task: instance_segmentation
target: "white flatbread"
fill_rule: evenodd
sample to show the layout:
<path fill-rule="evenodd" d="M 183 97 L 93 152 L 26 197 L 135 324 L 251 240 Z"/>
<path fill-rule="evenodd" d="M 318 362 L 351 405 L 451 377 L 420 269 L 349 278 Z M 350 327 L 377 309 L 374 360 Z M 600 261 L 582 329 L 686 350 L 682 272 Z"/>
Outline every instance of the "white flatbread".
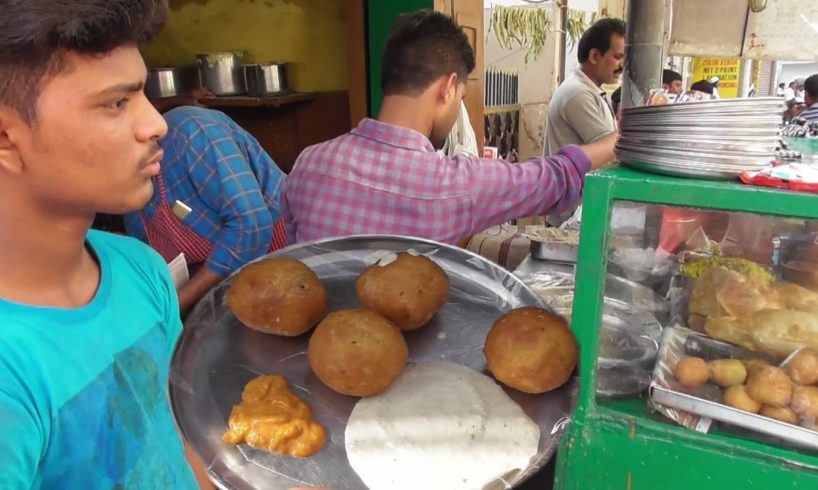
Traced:
<path fill-rule="evenodd" d="M 465 366 L 448 362 L 431 362 L 410 365 L 388 391 L 380 395 L 362 399 L 354 407 L 345 432 L 346 450 L 350 464 L 370 490 L 478 490 L 511 470 L 526 468 L 538 449 L 540 429 L 494 380 Z"/>

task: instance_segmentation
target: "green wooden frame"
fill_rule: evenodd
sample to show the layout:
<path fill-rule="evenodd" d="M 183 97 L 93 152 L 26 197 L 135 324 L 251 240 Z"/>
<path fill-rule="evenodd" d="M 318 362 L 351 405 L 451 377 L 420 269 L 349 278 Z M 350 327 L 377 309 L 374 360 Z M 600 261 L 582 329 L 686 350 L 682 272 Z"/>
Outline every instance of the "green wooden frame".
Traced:
<path fill-rule="evenodd" d="M 572 326 L 582 347 L 580 358 L 580 387 L 574 419 L 560 449 L 555 489 L 649 489 L 752 488 L 767 489 L 790 488 L 818 488 L 818 454 L 787 449 L 779 445 L 768 445 L 730 433 L 714 432 L 703 434 L 678 426 L 650 413 L 643 398 L 599 403 L 596 396 L 596 363 L 598 352 L 598 326 L 601 320 L 609 244 L 609 225 L 615 201 L 625 201 L 723 211 L 740 211 L 772 216 L 818 219 L 818 196 L 742 185 L 738 183 L 673 178 L 639 172 L 622 167 L 613 167 L 589 174 L 586 181 Z"/>

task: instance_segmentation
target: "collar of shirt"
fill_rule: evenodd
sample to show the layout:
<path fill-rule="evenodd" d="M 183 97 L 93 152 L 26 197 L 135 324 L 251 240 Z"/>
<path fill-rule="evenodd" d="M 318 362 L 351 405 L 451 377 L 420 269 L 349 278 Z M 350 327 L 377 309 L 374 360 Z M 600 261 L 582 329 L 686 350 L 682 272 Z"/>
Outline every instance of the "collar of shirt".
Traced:
<path fill-rule="evenodd" d="M 581 67 L 576 67 L 573 72 L 573 75 L 580 81 L 585 84 L 601 97 L 606 100 L 607 94 L 601 87 L 597 85 L 582 71 Z"/>
<path fill-rule="evenodd" d="M 428 138 L 415 130 L 408 128 L 394 125 L 368 118 L 360 122 L 358 126 L 352 130 L 352 134 L 381 143 L 396 147 L 423 152 L 435 152 L 434 147 Z"/>

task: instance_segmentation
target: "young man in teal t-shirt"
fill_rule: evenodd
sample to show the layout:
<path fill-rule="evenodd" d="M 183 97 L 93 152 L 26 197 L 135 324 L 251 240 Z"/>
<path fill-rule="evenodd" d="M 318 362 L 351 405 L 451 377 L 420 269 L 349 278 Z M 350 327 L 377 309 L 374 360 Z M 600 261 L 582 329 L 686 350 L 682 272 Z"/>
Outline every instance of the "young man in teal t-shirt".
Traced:
<path fill-rule="evenodd" d="M 186 489 L 197 487 L 171 414 L 166 391 L 170 359 L 181 330 L 176 296 L 164 261 L 149 248 L 131 239 L 88 230 L 96 213 L 123 213 L 142 208 L 152 195 L 151 178 L 158 173 L 161 150 L 157 142 L 166 133 L 166 125 L 141 91 L 147 72 L 137 47 L 155 35 L 165 18 L 165 0 L 0 0 L 0 337 L 0 488 L 109 489 L 113 488 Z"/>

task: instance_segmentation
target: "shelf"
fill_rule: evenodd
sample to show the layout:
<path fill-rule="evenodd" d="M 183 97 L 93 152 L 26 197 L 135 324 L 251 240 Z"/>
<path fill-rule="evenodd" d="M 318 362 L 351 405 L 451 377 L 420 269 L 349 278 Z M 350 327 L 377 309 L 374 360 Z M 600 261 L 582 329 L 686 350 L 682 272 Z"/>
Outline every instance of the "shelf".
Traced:
<path fill-rule="evenodd" d="M 312 93 L 292 93 L 287 95 L 266 97 L 236 96 L 210 97 L 197 99 L 199 103 L 207 107 L 216 109 L 241 107 L 250 108 L 275 108 L 290 104 L 292 104 L 311 100 L 316 96 Z"/>
<path fill-rule="evenodd" d="M 513 105 L 489 106 L 485 107 L 484 112 L 485 115 L 497 114 L 501 113 L 514 112 L 518 112 L 521 110 L 521 106 L 518 103 Z"/>

